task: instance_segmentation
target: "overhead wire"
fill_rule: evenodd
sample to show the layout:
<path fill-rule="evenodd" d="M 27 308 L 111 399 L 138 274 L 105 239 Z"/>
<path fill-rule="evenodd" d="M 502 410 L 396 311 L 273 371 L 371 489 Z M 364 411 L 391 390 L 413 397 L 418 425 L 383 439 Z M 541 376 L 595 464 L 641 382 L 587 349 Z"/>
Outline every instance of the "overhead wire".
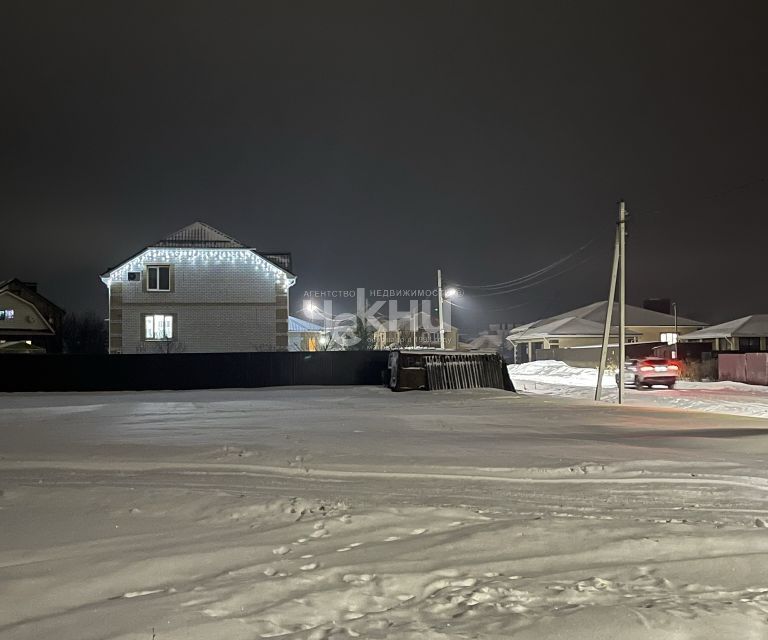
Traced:
<path fill-rule="evenodd" d="M 514 309 L 528 305 L 530 301 L 524 301 L 516 304 L 494 309 L 487 309 L 483 308 L 481 311 L 485 313 L 490 313 L 509 310 Z M 479 311 L 470 307 L 461 305 L 457 303 L 451 299 L 446 300 L 450 305 L 462 310 L 471 311 Z"/>
<path fill-rule="evenodd" d="M 593 256 L 588 256 L 571 265 L 567 268 L 523 284 L 501 290 L 482 293 L 472 294 L 472 297 L 486 297 L 513 293 L 537 286 L 569 272 L 591 260 Z"/>
<path fill-rule="evenodd" d="M 460 283 L 456 285 L 465 289 L 499 289 L 527 282 L 551 271 L 569 260 L 574 256 L 583 251 L 593 243 L 595 239 L 593 238 L 572 252 L 545 266 L 537 270 L 516 278 L 506 281 L 496 283 L 477 285 L 467 285 Z"/>

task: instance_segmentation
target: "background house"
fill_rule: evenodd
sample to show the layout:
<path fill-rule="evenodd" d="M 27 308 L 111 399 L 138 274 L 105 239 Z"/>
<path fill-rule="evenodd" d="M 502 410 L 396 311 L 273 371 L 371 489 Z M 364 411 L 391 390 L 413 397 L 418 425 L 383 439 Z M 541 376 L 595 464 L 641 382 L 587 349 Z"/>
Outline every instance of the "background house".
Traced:
<path fill-rule="evenodd" d="M 106 271 L 101 277 L 109 292 L 109 353 L 194 352 L 283 351 L 288 349 L 288 293 L 296 278 L 290 271 L 290 254 L 260 254 L 233 238 L 201 222 L 196 222 L 143 249 L 133 256 Z"/>
<path fill-rule="evenodd" d="M 747 352 L 768 351 L 768 314 L 756 314 L 747 316 L 699 330 L 689 333 L 680 339 L 684 342 L 709 344 L 709 351 L 716 352 L 726 351 Z"/>
<path fill-rule="evenodd" d="M 293 316 L 289 316 L 288 323 L 288 351 L 316 351 L 323 350 L 325 346 L 325 341 L 328 340 L 328 331 L 322 326 L 303 319 L 297 318 Z"/>
<path fill-rule="evenodd" d="M 506 340 L 514 347 L 515 362 L 525 362 L 533 360 L 555 358 L 574 364 L 592 365 L 599 357 L 599 350 L 602 340 L 608 306 L 607 301 L 601 301 L 518 327 L 511 331 Z M 687 318 L 627 304 L 625 310 L 627 343 L 635 345 L 631 350 L 634 357 L 649 355 L 654 345 L 676 342 L 675 335 L 684 335 L 703 327 L 704 323 Z M 618 340 L 619 304 L 614 302 L 610 338 L 615 344 Z M 566 353 L 566 351 L 579 348 L 579 352 Z"/>
<path fill-rule="evenodd" d="M 438 321 L 425 312 L 418 312 L 412 316 L 399 318 L 393 323 L 387 320 L 381 320 L 383 327 L 374 332 L 374 349 L 387 349 L 395 347 L 423 347 L 440 348 L 440 335 L 438 325 Z M 445 349 L 457 349 L 459 344 L 459 335 L 456 327 L 444 322 L 445 336 Z"/>
<path fill-rule="evenodd" d="M 538 322 L 522 326 L 511 332 L 507 339 L 512 345 L 515 351 L 515 362 L 524 362 L 537 359 L 560 359 L 551 352 L 563 349 L 580 349 L 593 347 L 602 343 L 604 325 L 591 320 L 569 316 L 564 318 L 553 319 L 542 323 Z M 626 328 L 627 342 L 633 342 L 637 340 L 639 332 Z M 610 341 L 618 342 L 618 328 L 613 328 L 610 334 Z"/>
<path fill-rule="evenodd" d="M 460 350 L 491 352 L 499 352 L 506 336 L 501 336 L 497 334 L 488 332 L 483 332 L 473 339 L 467 342 L 460 342 Z"/>
<path fill-rule="evenodd" d="M 14 278 L 0 283 L 0 343 L 4 343 L 3 352 L 39 352 L 60 353 L 62 349 L 61 328 L 65 311 L 38 292 L 36 283 L 22 281 Z"/>
<path fill-rule="evenodd" d="M 472 351 L 499 352 L 505 358 L 510 345 L 506 338 L 515 327 L 513 323 L 490 323 L 488 330 L 481 332 L 474 338 L 469 340 L 460 342 L 460 349 Z"/>

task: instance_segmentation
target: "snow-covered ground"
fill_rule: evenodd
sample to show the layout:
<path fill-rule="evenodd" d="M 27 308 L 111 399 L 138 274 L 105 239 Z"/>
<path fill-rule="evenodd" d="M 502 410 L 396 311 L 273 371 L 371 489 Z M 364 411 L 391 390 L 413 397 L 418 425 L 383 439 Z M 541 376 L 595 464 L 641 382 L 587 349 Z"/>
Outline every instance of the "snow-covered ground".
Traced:
<path fill-rule="evenodd" d="M 17 394 L 0 396 L 0 638 L 76 640 L 103 638 L 135 639 L 376 638 L 416 639 L 481 638 L 655 639 L 768 638 L 768 420 L 487 391 L 394 394 L 382 388 L 292 388 L 281 389 L 65 394 Z"/>
<path fill-rule="evenodd" d="M 732 382 L 693 382 L 679 381 L 673 391 L 660 387 L 649 389 L 626 389 L 625 400 L 629 405 L 680 408 L 703 411 L 768 418 L 768 387 Z M 517 389 L 524 393 L 542 394 L 588 400 L 593 399 L 597 378 L 597 369 L 572 367 L 560 361 L 546 360 L 508 366 L 509 373 Z M 613 372 L 604 374 L 602 400 L 609 402 L 617 402 L 617 389 Z"/>

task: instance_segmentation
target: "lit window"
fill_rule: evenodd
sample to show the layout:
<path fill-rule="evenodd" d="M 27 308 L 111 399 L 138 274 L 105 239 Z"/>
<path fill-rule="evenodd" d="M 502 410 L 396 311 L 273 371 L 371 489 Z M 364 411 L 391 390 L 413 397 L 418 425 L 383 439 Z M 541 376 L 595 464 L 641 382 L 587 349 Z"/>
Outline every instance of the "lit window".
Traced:
<path fill-rule="evenodd" d="M 173 329 L 173 315 L 154 314 L 145 316 L 144 337 L 145 340 L 171 340 L 174 334 Z"/>
<path fill-rule="evenodd" d="M 166 265 L 149 265 L 147 268 L 147 291 L 170 291 L 170 266 Z"/>
<path fill-rule="evenodd" d="M 12 309 L 3 309 L 5 310 L 0 310 L 0 321 L 5 320 L 12 320 L 14 317 L 14 310 Z"/>
<path fill-rule="evenodd" d="M 669 333 L 660 333 L 660 341 L 669 344 L 677 344 L 678 340 L 678 334 L 673 332 Z"/>

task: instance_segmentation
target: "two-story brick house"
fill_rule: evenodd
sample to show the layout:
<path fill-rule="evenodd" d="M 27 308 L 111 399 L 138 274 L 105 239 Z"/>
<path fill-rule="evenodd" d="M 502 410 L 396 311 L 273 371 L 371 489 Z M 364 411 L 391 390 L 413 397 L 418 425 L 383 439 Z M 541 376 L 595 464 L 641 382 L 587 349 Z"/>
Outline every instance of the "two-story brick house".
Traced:
<path fill-rule="evenodd" d="M 260 253 L 204 223 L 196 222 L 143 249 L 100 276 L 109 291 L 109 353 L 205 352 L 285 351 L 288 343 L 288 294 L 296 278 L 291 272 L 290 254 Z"/>

